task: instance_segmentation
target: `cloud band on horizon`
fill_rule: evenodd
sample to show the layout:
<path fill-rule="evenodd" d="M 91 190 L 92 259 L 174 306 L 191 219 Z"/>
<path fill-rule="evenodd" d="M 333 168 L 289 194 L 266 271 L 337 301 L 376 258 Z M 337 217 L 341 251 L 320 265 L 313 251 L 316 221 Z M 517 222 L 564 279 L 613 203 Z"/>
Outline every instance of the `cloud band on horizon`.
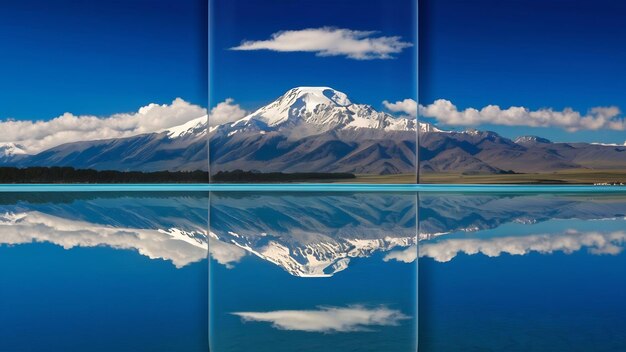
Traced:
<path fill-rule="evenodd" d="M 0 120 L 0 128 L 3 132 L 0 136 L 0 143 L 12 143 L 22 146 L 27 153 L 36 153 L 62 144 L 81 141 L 131 137 L 139 134 L 160 132 L 169 128 L 175 127 L 206 115 L 208 110 L 200 106 L 192 104 L 180 98 L 176 98 L 169 104 L 149 104 L 140 108 L 137 112 L 125 113 L 119 113 L 104 117 L 89 115 L 75 115 L 71 113 L 67 113 L 47 121 L 41 120 L 36 121 Z"/>
<path fill-rule="evenodd" d="M 394 103 L 384 100 L 383 105 L 390 111 L 403 113 L 413 117 L 417 116 L 418 108 L 420 117 L 434 118 L 440 123 L 450 126 L 477 126 L 483 124 L 490 124 L 508 126 L 551 127 L 561 128 L 570 132 L 582 130 L 612 130 L 621 131 L 626 130 L 626 120 L 617 106 L 591 108 L 587 114 L 583 114 L 570 108 L 559 111 L 549 108 L 534 110 L 525 107 L 515 106 L 503 109 L 497 105 L 489 105 L 479 109 L 469 107 L 460 111 L 450 100 L 440 99 L 429 105 L 418 105 L 414 99 L 406 99 Z"/>
<path fill-rule="evenodd" d="M 458 110 L 456 106 L 446 99 L 439 99 L 432 104 L 425 106 L 420 105 L 419 110 L 421 116 L 434 118 L 447 125 L 477 125 L 486 123 L 510 126 L 549 127 L 559 127 L 571 132 L 582 130 L 597 130 L 601 129 L 620 130 L 626 130 L 626 121 L 617 107 L 593 107 L 586 115 L 569 108 L 559 111 L 548 108 L 533 110 L 523 107 L 511 107 L 507 109 L 502 109 L 496 105 L 489 105 L 479 110 L 474 108 L 468 108 L 464 110 Z"/>
<path fill-rule="evenodd" d="M 297 30 L 280 31 L 272 34 L 270 39 L 257 41 L 245 40 L 239 45 L 229 49 L 239 51 L 266 50 L 280 52 L 312 52 L 319 56 L 345 56 L 351 59 L 359 60 L 392 59 L 394 54 L 398 54 L 407 47 L 413 47 L 412 43 L 402 41 L 400 36 L 374 36 L 380 32 L 374 31 L 363 31 L 329 27 L 322 27 Z"/>

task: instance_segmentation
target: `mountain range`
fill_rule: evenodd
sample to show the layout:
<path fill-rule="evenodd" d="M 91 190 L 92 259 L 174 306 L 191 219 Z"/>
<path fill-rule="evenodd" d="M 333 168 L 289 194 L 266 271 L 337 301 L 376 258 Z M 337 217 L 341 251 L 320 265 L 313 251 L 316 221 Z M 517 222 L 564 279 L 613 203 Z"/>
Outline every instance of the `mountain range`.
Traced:
<path fill-rule="evenodd" d="M 112 170 L 127 171 L 182 171 L 207 170 L 207 117 L 204 116 L 177 127 L 156 133 L 150 133 L 124 138 L 74 142 L 60 145 L 32 155 L 27 154 L 17 145 L 8 144 L 0 145 L 0 165 L 21 167 L 40 166 L 69 166 L 81 169 Z"/>
<path fill-rule="evenodd" d="M 419 154 L 421 172 L 484 173 L 488 174 L 509 172 L 522 173 L 543 173 L 571 169 L 608 169 L 623 170 L 626 166 L 626 145 L 608 145 L 584 143 L 554 143 L 545 138 L 534 136 L 523 136 L 513 140 L 504 137 L 494 132 L 472 130 L 459 132 L 447 131 L 420 134 Z"/>
<path fill-rule="evenodd" d="M 183 125 L 159 132 L 125 138 L 67 143 L 30 155 L 19 144 L 5 143 L 0 145 L 0 165 L 21 167 L 38 166 L 69 166 L 80 168 L 104 170 L 173 171 L 208 170 L 210 161 L 211 172 L 241 170 L 265 172 L 347 172 L 359 174 L 390 174 L 415 173 L 417 134 L 419 129 L 419 155 L 421 172 L 478 173 L 538 173 L 572 169 L 626 169 L 626 146 L 583 143 L 554 143 L 544 137 L 524 136 L 512 140 L 494 132 L 471 129 L 464 131 L 447 131 L 424 122 L 417 123 L 414 118 L 393 116 L 376 110 L 371 106 L 352 102 L 346 94 L 328 87 L 298 87 L 290 90 L 272 102 L 236 121 L 209 127 L 207 116 L 202 116 Z"/>

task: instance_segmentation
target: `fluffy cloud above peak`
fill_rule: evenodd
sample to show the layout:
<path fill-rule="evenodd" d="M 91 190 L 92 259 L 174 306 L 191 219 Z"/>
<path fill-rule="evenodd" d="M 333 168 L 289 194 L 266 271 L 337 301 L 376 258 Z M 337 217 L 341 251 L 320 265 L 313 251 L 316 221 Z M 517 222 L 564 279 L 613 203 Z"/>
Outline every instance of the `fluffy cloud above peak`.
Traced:
<path fill-rule="evenodd" d="M 569 108 L 559 111 L 548 108 L 533 110 L 523 107 L 511 107 L 504 109 L 496 105 L 489 105 L 480 109 L 472 108 L 460 110 L 450 101 L 444 99 L 440 99 L 429 105 L 419 105 L 420 116 L 432 118 L 443 124 L 453 126 L 474 126 L 482 124 L 491 124 L 511 126 L 552 127 L 562 128 L 568 131 L 609 129 L 607 130 L 626 130 L 626 121 L 618 107 L 593 107 L 586 115 Z"/>
<path fill-rule="evenodd" d="M 158 132 L 173 127 L 178 126 L 207 114 L 206 108 L 192 104 L 180 98 L 176 98 L 169 104 L 150 104 L 140 108 L 136 112 L 115 114 L 105 117 L 99 117 L 91 115 L 76 115 L 67 113 L 47 121 L 34 121 L 0 120 L 0 143 L 12 143 L 22 146 L 29 153 L 36 153 L 61 144 L 80 141 L 130 137 L 138 134 Z"/>
<path fill-rule="evenodd" d="M 312 52 L 319 56 L 345 56 L 352 59 L 360 60 L 383 59 L 390 59 L 406 48 L 413 46 L 410 42 L 403 42 L 400 36 L 378 36 L 376 31 L 362 31 L 328 27 L 283 31 L 272 34 L 270 39 L 255 41 L 245 40 L 238 46 L 231 48 L 231 50 L 247 51 L 254 50 L 267 50 L 281 52 Z"/>

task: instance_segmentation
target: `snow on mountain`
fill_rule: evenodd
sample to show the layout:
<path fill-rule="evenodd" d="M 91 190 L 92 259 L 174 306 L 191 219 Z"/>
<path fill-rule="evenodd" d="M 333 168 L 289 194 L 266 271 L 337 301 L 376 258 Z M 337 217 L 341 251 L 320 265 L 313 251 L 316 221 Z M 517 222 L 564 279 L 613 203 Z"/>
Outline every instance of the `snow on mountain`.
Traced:
<path fill-rule="evenodd" d="M 377 129 L 385 131 L 408 131 L 415 130 L 415 120 L 411 119 L 394 117 L 386 113 L 377 111 L 369 105 L 353 103 L 346 94 L 328 87 L 298 87 L 290 90 L 276 100 L 241 119 L 228 125 L 227 128 L 232 130 L 243 129 L 252 126 L 257 129 L 266 130 L 279 130 L 284 134 L 294 134 L 300 138 L 304 136 L 317 134 L 336 129 L 358 129 L 362 128 Z"/>
<path fill-rule="evenodd" d="M 296 117 L 310 117 L 317 114 L 324 109 L 329 108 L 345 108 L 352 105 L 346 94 L 339 92 L 327 87 L 298 87 L 290 90 L 273 102 L 245 117 L 240 121 L 248 121 L 252 119 L 263 121 L 269 126 L 276 126 L 287 121 L 291 118 Z"/>
<path fill-rule="evenodd" d="M 269 128 L 274 128 L 287 126 L 291 127 L 295 125 L 304 123 L 320 127 L 314 131 L 319 133 L 333 129 L 355 129 L 362 128 L 377 129 L 385 131 L 414 131 L 416 127 L 416 120 L 402 117 L 395 117 L 387 113 L 376 111 L 371 105 L 353 103 L 346 94 L 329 87 L 298 87 L 290 90 L 270 104 L 262 107 L 240 120 L 227 124 L 230 129 L 236 129 L 251 125 Z M 427 122 L 419 122 L 420 132 L 446 132 Z"/>
<path fill-rule="evenodd" d="M 447 133 L 450 131 L 445 131 L 434 126 L 433 124 L 425 122 L 419 122 L 419 132 L 422 133 Z"/>
<path fill-rule="evenodd" d="M 552 143 L 551 141 L 545 138 L 540 137 L 536 136 L 520 136 L 513 141 L 517 144 L 539 143 L 548 144 Z"/>
<path fill-rule="evenodd" d="M 211 149 L 210 159 L 212 172 L 237 170 L 257 170 L 263 172 L 350 172 L 360 174 L 395 174 L 415 172 L 416 119 L 397 117 L 375 110 L 372 106 L 354 103 L 343 93 L 327 87 L 298 87 L 290 90 L 276 100 L 235 122 L 221 125 L 209 133 Z"/>
<path fill-rule="evenodd" d="M 298 87 L 287 91 L 284 95 L 239 120 L 208 128 L 208 116 L 202 116 L 180 125 L 157 132 L 122 138 L 76 142 L 59 145 L 34 155 L 27 154 L 25 148 L 13 143 L 0 143 L 0 164 L 22 167 L 37 166 L 68 166 L 85 169 L 135 171 L 179 171 L 208 170 L 209 160 L 212 172 L 241 170 L 257 170 L 263 172 L 347 172 L 357 174 L 410 174 L 416 171 L 416 128 L 419 132 L 420 167 L 423 172 L 497 173 L 509 172 L 532 173 L 584 168 L 605 169 L 623 169 L 626 165 L 625 146 L 609 144 L 569 143 L 554 143 L 538 136 L 522 136 L 513 141 L 494 132 L 471 129 L 461 132 L 444 130 L 426 122 L 418 122 L 413 118 L 395 117 L 385 112 L 378 111 L 370 105 L 355 103 L 344 93 L 328 87 Z"/>
<path fill-rule="evenodd" d="M 182 125 L 173 127 L 163 131 L 163 132 L 167 132 L 169 138 L 177 138 L 191 136 L 199 136 L 207 134 L 208 116 L 206 115 L 195 119 L 194 119 Z"/>
<path fill-rule="evenodd" d="M 24 156 L 28 154 L 23 146 L 13 143 L 0 143 L 0 161 L 9 161 L 15 158 L 15 157 Z"/>
<path fill-rule="evenodd" d="M 38 166 L 69 166 L 77 168 L 94 169 L 153 171 L 206 170 L 208 166 L 207 136 L 213 146 L 212 159 L 216 170 L 253 169 L 264 171 L 314 171 L 372 173 L 378 174 L 414 172 L 416 119 L 398 118 L 384 112 L 377 111 L 371 106 L 352 102 L 346 94 L 328 87 L 299 87 L 290 90 L 273 102 L 235 122 L 208 128 L 208 116 L 202 116 L 184 124 L 152 133 L 123 138 L 75 142 L 60 145 L 33 155 L 27 155 L 19 146 L 6 144 L 0 146 L 0 163 L 21 167 Z M 434 132 L 439 130 L 428 124 L 420 124 L 420 129 Z"/>
<path fill-rule="evenodd" d="M 10 163 L 19 167 L 42 166 L 69 166 L 82 169 L 133 171 L 185 171 L 208 170 L 207 129 L 207 116 L 205 115 L 178 126 L 157 132 L 137 135 L 132 137 L 76 142 L 64 144 L 57 146 L 33 155 L 19 155 L 10 159 L 3 159 L 0 148 L 0 162 Z"/>

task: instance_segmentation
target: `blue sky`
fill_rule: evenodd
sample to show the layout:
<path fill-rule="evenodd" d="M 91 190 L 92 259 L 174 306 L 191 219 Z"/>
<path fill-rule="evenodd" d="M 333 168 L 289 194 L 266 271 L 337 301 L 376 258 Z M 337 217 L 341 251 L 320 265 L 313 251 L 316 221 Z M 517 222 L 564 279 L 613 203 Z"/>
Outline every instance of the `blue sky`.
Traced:
<path fill-rule="evenodd" d="M 416 96 L 416 6 L 413 0 L 400 0 L 392 2 L 381 0 L 360 1 L 354 0 L 285 1 L 273 0 L 263 1 L 215 0 L 212 7 L 211 84 L 211 106 L 231 97 L 245 109 L 255 109 L 273 100 L 293 87 L 302 86 L 329 86 L 347 94 L 352 100 L 381 107 L 383 100 L 395 101 Z M 269 50 L 239 51 L 229 49 L 239 46 L 244 40 L 257 41 L 270 39 L 272 34 L 282 31 L 297 31 L 307 29 L 318 29 L 324 27 L 362 31 L 379 31 L 369 37 L 374 38 L 400 36 L 400 42 L 413 44 L 388 59 L 355 59 L 343 55 L 319 57 L 313 52 L 278 52 Z"/>
<path fill-rule="evenodd" d="M 26 0 L 4 4 L 0 17 L 1 38 L 0 75 L 3 85 L 0 101 L 0 120 L 48 120 L 63 114 L 108 116 L 115 113 L 132 112 L 149 103 L 170 104 L 176 96 L 205 108 L 208 104 L 208 85 L 211 85 L 211 108 L 229 97 L 246 110 L 258 108 L 295 86 L 330 86 L 348 94 L 352 100 L 384 109 L 383 100 L 398 101 L 416 96 L 415 48 L 408 45 L 417 43 L 415 23 L 414 0 L 383 1 L 321 0 L 311 4 L 303 0 L 283 1 L 215 0 L 213 9 L 212 76 L 207 83 L 207 6 L 204 0 L 59 1 Z M 625 110 L 626 76 L 626 28 L 623 24 L 626 5 L 618 1 L 512 0 L 420 0 L 420 103 L 427 105 L 444 98 L 461 110 L 495 104 L 504 109 L 520 105 L 532 111 L 551 109 L 557 113 L 570 107 L 584 116 L 593 108 L 614 106 Z M 230 50 L 236 47 L 260 45 L 282 31 L 299 31 L 313 29 L 346 36 L 360 44 L 367 41 L 390 41 L 401 46 L 384 58 L 325 52 L 278 52 L 274 50 Z M 565 127 L 504 126 L 482 121 L 475 127 L 494 130 L 509 137 L 528 134 L 540 135 L 558 141 L 590 141 L 624 143 L 626 133 L 620 128 L 605 126 L 594 131 L 575 125 L 576 132 L 567 131 Z M 603 110 L 611 119 L 620 121 L 624 114 Z M 449 128 L 464 129 L 468 124 L 450 123 Z M 439 119 L 440 126 L 451 119 Z"/>
<path fill-rule="evenodd" d="M 612 0 L 584 1 L 549 0 L 420 0 L 420 104 L 429 104 L 440 98 L 449 100 L 462 109 L 470 107 L 481 108 L 489 104 L 496 104 L 502 107 L 523 106 L 533 110 L 547 107 L 559 110 L 570 107 L 584 114 L 588 109 L 598 106 L 617 106 L 626 111 L 626 27 L 623 22 L 626 15 L 626 3 Z M 538 134 L 555 140 L 574 141 L 582 140 L 623 143 L 626 139 L 626 132 L 605 130 L 570 133 L 558 128 L 508 127 L 488 125 L 482 126 L 510 136 L 526 134 Z"/>
<path fill-rule="evenodd" d="M 3 87 L 0 96 L 0 119 L 48 120 L 64 113 L 103 115 L 133 111 L 149 103 L 171 103 L 177 96 L 195 104 L 207 106 L 207 66 L 206 2 L 201 0 L 172 1 L 168 0 L 147 0 L 115 1 L 25 0 L 3 2 L 0 14 L 0 49 L 0 75 Z"/>

